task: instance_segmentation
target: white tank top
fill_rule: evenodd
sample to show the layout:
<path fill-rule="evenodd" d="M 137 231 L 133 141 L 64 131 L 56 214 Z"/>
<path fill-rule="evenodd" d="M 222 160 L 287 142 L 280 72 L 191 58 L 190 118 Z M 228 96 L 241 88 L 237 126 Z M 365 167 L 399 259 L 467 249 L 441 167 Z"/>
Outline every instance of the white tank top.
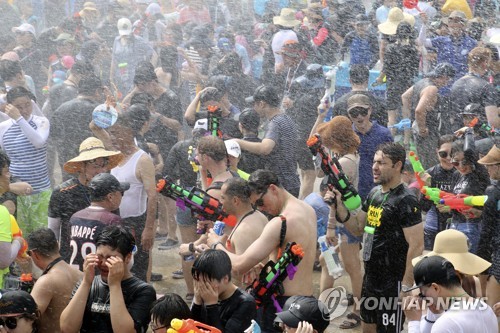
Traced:
<path fill-rule="evenodd" d="M 140 216 L 146 212 L 147 206 L 147 195 L 143 185 L 137 178 L 136 175 L 137 164 L 141 156 L 146 153 L 142 150 L 139 149 L 124 165 L 115 167 L 111 170 L 111 174 L 117 178 L 121 182 L 127 182 L 130 184 L 130 188 L 125 192 L 120 205 L 120 216 L 123 218 Z"/>

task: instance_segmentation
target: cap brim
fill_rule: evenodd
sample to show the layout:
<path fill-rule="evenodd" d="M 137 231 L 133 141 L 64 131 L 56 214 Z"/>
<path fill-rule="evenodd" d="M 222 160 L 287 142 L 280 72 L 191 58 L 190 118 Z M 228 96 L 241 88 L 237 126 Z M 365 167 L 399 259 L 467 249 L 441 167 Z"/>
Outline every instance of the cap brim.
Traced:
<path fill-rule="evenodd" d="M 107 157 L 109 161 L 107 166 L 109 170 L 113 169 L 115 167 L 120 163 L 124 156 L 121 152 L 115 151 L 108 151 L 103 149 L 98 151 L 90 151 L 82 153 L 78 156 L 70 160 L 64 164 L 63 168 L 66 172 L 71 173 L 76 173 L 80 171 L 83 162 L 92 160 L 94 159 Z"/>
<path fill-rule="evenodd" d="M 348 112 L 353 109 L 357 107 L 361 107 L 367 109 L 371 108 L 370 107 L 370 105 L 355 103 L 357 104 L 351 105 L 353 106 L 348 107 L 347 112 Z"/>
<path fill-rule="evenodd" d="M 253 96 L 252 96 L 245 98 L 245 102 L 249 104 L 251 104 L 255 102 L 255 100 Z"/>
<path fill-rule="evenodd" d="M 276 318 L 275 321 L 280 320 L 286 325 L 291 328 L 297 328 L 301 320 L 301 319 L 296 316 L 289 311 L 287 311 L 289 310 L 278 313 Z"/>
<path fill-rule="evenodd" d="M 462 273 L 469 275 L 476 275 L 481 273 L 487 270 L 491 265 L 491 263 L 469 252 L 465 253 L 439 253 L 432 251 L 424 255 L 417 257 L 412 260 L 412 265 L 415 266 L 419 261 L 425 257 L 434 256 L 440 256 L 451 262 L 456 270 Z"/>
<path fill-rule="evenodd" d="M 119 30 L 119 35 L 122 36 L 126 36 L 131 34 L 132 32 L 132 30 L 130 29 L 126 29 L 128 30 Z"/>
<path fill-rule="evenodd" d="M 394 23 L 387 21 L 378 25 L 378 30 L 382 33 L 386 35 L 395 35 L 397 30 L 397 25 L 394 24 Z"/>

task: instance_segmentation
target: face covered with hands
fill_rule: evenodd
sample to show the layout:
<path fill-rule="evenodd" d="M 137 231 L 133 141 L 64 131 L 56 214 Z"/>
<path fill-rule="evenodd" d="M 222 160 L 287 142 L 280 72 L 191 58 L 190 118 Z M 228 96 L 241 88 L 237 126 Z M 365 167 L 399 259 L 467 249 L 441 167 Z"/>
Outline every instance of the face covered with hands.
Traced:
<path fill-rule="evenodd" d="M 95 253 L 88 254 L 85 259 L 83 267 L 84 269 L 84 279 L 86 283 L 91 284 L 95 275 L 95 268 L 99 270 L 102 280 L 108 283 L 108 285 L 119 283 L 130 275 L 130 270 L 129 266 L 132 261 L 133 257 L 132 253 L 131 253 L 124 257 L 117 249 L 113 249 L 109 246 L 99 246 Z"/>
<path fill-rule="evenodd" d="M 225 277 L 220 281 L 213 279 L 209 279 L 206 275 L 202 274 L 193 274 L 194 280 L 194 300 L 195 304 L 213 305 L 218 303 L 220 291 L 219 289 L 223 283 L 224 279 L 228 279 Z"/>

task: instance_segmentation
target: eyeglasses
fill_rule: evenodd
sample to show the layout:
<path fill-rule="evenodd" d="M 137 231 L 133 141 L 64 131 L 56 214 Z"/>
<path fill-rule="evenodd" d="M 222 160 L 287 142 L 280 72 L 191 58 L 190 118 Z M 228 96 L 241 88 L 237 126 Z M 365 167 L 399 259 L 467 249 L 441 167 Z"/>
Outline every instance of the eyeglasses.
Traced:
<path fill-rule="evenodd" d="M 21 316 L 17 316 L 19 317 L 8 317 L 4 319 L 2 318 L 0 318 L 0 326 L 5 326 L 9 329 L 11 330 L 16 329 L 18 320 L 18 318 L 21 318 Z"/>
<path fill-rule="evenodd" d="M 151 330 L 154 332 L 155 332 L 161 329 L 167 328 L 169 326 L 163 326 L 157 327 L 152 323 L 149 324 Z"/>
<path fill-rule="evenodd" d="M 453 166 L 457 167 L 460 166 L 465 166 L 471 164 L 468 161 L 464 160 L 458 161 L 453 159 L 451 162 Z"/>
<path fill-rule="evenodd" d="M 269 185 L 262 193 L 259 198 L 255 201 L 255 207 L 260 207 L 264 206 L 264 202 L 263 197 L 266 195 L 269 188 Z"/>
<path fill-rule="evenodd" d="M 352 118 L 356 118 L 359 116 L 360 116 L 364 117 L 368 115 L 368 109 L 366 108 L 361 107 L 357 107 L 348 111 L 348 115 Z"/>
<path fill-rule="evenodd" d="M 107 158 L 103 158 L 101 163 L 98 163 L 98 159 L 95 159 L 87 161 L 86 164 L 89 164 L 95 167 L 102 168 L 106 167 L 109 163 L 109 160 Z"/>
<path fill-rule="evenodd" d="M 446 151 L 438 151 L 438 155 L 442 158 L 443 158 L 443 159 L 448 157 L 449 155 L 451 158 L 451 154 L 450 154 Z"/>
<path fill-rule="evenodd" d="M 31 257 L 33 253 L 33 251 L 37 250 L 37 248 L 33 248 L 35 249 L 30 249 L 26 251 L 27 255 Z"/>

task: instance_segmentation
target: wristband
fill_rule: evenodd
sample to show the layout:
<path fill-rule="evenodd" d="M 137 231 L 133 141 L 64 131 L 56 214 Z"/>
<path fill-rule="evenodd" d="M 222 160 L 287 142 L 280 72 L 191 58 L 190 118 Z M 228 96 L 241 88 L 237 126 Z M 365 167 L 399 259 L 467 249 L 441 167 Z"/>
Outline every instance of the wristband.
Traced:
<path fill-rule="evenodd" d="M 222 242 L 219 241 L 217 242 L 214 244 L 213 244 L 211 248 L 215 250 L 218 244 L 219 246 L 219 244 L 223 245 Z"/>
<path fill-rule="evenodd" d="M 425 316 L 424 319 L 426 322 L 433 324 L 436 322 L 434 321 L 432 321 L 427 318 L 427 316 Z"/>
<path fill-rule="evenodd" d="M 337 210 L 335 213 L 335 217 L 339 223 L 343 223 L 342 224 L 348 221 L 350 218 L 351 217 L 350 212 L 351 211 L 347 210 L 347 214 L 345 219 L 343 220 L 340 219 L 338 215 L 338 214 Z"/>

